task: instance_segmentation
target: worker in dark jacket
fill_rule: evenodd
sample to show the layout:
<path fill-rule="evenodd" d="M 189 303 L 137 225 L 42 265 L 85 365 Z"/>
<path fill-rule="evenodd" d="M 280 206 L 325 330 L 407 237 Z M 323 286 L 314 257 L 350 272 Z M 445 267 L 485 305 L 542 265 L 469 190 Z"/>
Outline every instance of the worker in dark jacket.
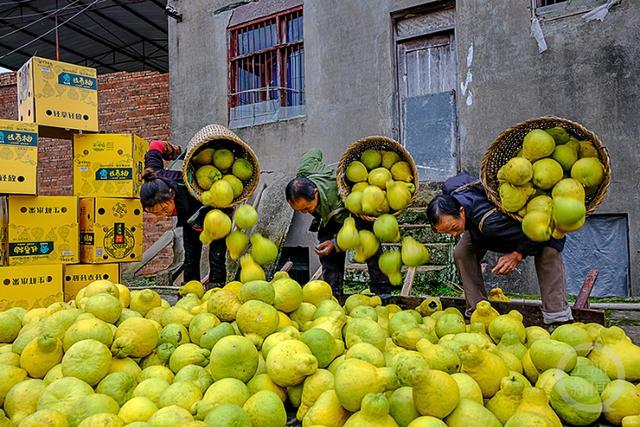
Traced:
<path fill-rule="evenodd" d="M 540 289 L 544 322 L 548 324 L 566 322 L 572 320 L 572 314 L 566 298 L 565 275 L 561 252 L 564 246 L 564 240 L 551 239 L 547 242 L 541 243 L 533 242 L 524 235 L 520 223 L 501 212 L 489 201 L 478 179 L 464 172 L 447 180 L 443 185 L 443 194 L 435 197 L 427 207 L 427 217 L 434 231 L 456 237 L 462 236 L 454 250 L 454 261 L 462 279 L 467 307 L 467 314 L 471 313 L 479 301 L 487 299 L 480 262 L 488 250 L 503 254 L 499 259 L 492 272 L 498 275 L 508 275 L 514 271 L 522 259 L 533 255 Z"/>
<path fill-rule="evenodd" d="M 343 285 L 345 258 L 345 253 L 338 248 L 336 241 L 337 234 L 349 213 L 344 207 L 338 193 L 335 170 L 323 163 L 321 150 L 312 149 L 302 155 L 296 177 L 290 181 L 286 188 L 286 198 L 291 207 L 298 212 L 311 214 L 314 218 L 309 231 L 317 231 L 319 244 L 313 249 L 319 257 L 322 268 L 323 279 L 332 286 L 335 295 L 343 294 Z M 391 286 L 387 277 L 379 270 L 378 263 L 380 252 L 367 260 L 368 270 L 370 278 L 370 291 L 376 294 L 390 294 Z M 372 224 L 357 220 L 357 229 L 372 229 Z"/>
<path fill-rule="evenodd" d="M 194 280 L 201 281 L 200 266 L 202 247 L 199 235 L 202 230 L 202 214 L 190 224 L 189 219 L 197 213 L 202 206 L 189 192 L 183 182 L 182 172 L 164 169 L 164 160 L 172 160 L 178 157 L 181 152 L 181 147 L 157 140 L 150 143 L 148 151 L 145 156 L 145 171 L 143 177 L 144 182 L 140 191 L 141 202 L 145 211 L 158 216 L 177 216 L 177 226 L 183 228 L 184 257 L 184 282 Z M 223 286 L 226 280 L 226 267 L 225 263 L 226 247 L 224 239 L 211 242 L 209 250 L 209 287 L 216 287 Z"/>

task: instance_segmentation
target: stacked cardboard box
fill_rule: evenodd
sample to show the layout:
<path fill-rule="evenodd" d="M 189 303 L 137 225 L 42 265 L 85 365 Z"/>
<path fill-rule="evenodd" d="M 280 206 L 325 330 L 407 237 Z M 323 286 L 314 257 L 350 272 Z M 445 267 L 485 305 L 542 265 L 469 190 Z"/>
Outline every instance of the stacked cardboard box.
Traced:
<path fill-rule="evenodd" d="M 148 143 L 132 134 L 86 134 L 98 131 L 97 78 L 95 69 L 34 57 L 18 71 L 18 110 L 20 121 L 0 120 L 0 311 L 13 306 L 28 308 L 46 306 L 54 302 L 73 299 L 82 288 L 95 280 L 119 281 L 119 263 L 141 261 L 143 233 L 142 207 L 139 198 L 144 158 Z M 73 138 L 74 156 L 74 196 L 39 196 L 37 189 L 38 134 L 49 136 L 68 135 Z"/>

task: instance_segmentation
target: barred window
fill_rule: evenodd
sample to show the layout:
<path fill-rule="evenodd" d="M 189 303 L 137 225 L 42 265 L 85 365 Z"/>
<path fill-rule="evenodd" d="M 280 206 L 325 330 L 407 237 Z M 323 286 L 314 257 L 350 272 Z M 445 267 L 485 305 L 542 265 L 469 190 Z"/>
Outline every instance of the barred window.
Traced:
<path fill-rule="evenodd" d="M 304 115 L 305 96 L 304 91 L 304 56 L 303 33 L 303 12 L 302 6 L 229 28 L 229 92 L 228 101 L 230 127 L 249 126 Z"/>

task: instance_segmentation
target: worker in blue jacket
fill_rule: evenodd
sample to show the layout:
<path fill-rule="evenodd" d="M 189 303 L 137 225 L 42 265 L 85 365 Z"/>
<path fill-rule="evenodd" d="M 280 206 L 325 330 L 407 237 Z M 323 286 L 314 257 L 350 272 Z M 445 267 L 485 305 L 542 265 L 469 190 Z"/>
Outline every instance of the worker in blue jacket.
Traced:
<path fill-rule="evenodd" d="M 478 178 L 463 172 L 445 181 L 442 187 L 443 194 L 435 197 L 427 206 L 427 217 L 434 231 L 456 237 L 461 237 L 454 250 L 454 260 L 462 280 L 467 307 L 467 316 L 471 313 L 479 301 L 488 299 L 482 274 L 481 261 L 488 250 L 503 254 L 491 271 L 498 275 L 507 275 L 512 273 L 523 259 L 528 256 L 534 256 L 542 303 L 543 320 L 546 324 L 567 322 L 572 320 L 572 313 L 567 301 L 564 268 L 561 254 L 565 239 L 551 239 L 544 243 L 533 242 L 524 235 L 520 223 L 500 211 L 489 201 Z"/>

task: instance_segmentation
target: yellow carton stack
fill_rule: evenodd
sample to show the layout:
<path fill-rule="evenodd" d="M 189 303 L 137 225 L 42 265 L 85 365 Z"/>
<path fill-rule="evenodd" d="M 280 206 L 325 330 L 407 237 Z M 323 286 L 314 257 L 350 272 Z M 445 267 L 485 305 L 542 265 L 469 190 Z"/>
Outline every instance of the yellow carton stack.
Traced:
<path fill-rule="evenodd" d="M 80 198 L 81 263 L 95 264 L 133 262 L 141 260 L 143 248 L 143 212 L 139 197 L 144 165 L 144 158 L 148 144 L 144 139 L 132 134 L 81 134 L 74 136 L 73 144 L 74 152 L 74 194 Z M 70 294 L 79 290 L 70 290 Z"/>
<path fill-rule="evenodd" d="M 53 264 L 57 263 L 66 264 L 71 264 L 79 262 L 79 244 L 78 199 L 74 196 L 8 196 L 7 242 L 8 262 L 9 266 L 26 265 Z"/>
<path fill-rule="evenodd" d="M 38 130 L 36 124 L 9 120 L 0 120 L 0 194 L 18 194 L 33 195 L 37 194 L 37 172 L 38 150 Z"/>
<path fill-rule="evenodd" d="M 98 114 L 97 73 L 96 69 L 37 57 L 33 57 L 21 67 L 17 74 L 18 84 L 18 99 L 19 119 L 24 122 L 35 123 L 43 127 L 91 131 L 98 131 Z"/>
<path fill-rule="evenodd" d="M 83 134 L 74 136 L 73 144 L 74 152 L 74 195 L 81 197 L 109 197 L 138 198 L 141 185 L 141 178 L 144 167 L 144 158 L 148 144 L 144 139 L 132 134 Z"/>
<path fill-rule="evenodd" d="M 107 264 L 97 265 L 87 264 L 65 265 L 64 270 L 64 300 L 67 301 L 74 299 L 78 292 L 83 288 L 92 282 L 98 280 L 107 280 L 118 284 L 120 280 L 119 273 L 119 264 L 113 264 Z"/>
<path fill-rule="evenodd" d="M 78 201 L 76 197 L 37 197 L 38 124 L 7 120 L 0 120 L 0 267 L 0 311 L 15 306 L 26 308 L 41 307 L 62 300 L 62 263 L 79 262 L 79 244 Z"/>
<path fill-rule="evenodd" d="M 7 198 L 4 196 L 0 196 L 0 266 L 6 265 L 7 261 L 7 247 L 6 249 L 7 239 L 8 215 Z"/>
<path fill-rule="evenodd" d="M 139 198 L 145 154 L 149 144 L 143 139 L 133 134 L 83 134 L 74 136 L 73 144 L 74 152 L 74 194 L 80 199 L 80 262 L 96 266 L 94 271 L 101 272 L 104 266 L 113 264 L 117 269 L 118 265 L 112 263 L 134 262 L 142 259 L 143 245 L 143 211 Z M 68 296 L 77 292 L 83 287 L 66 283 L 65 292 Z"/>
<path fill-rule="evenodd" d="M 62 285 L 62 264 L 47 265 L 29 266 L 31 265 L 2 267 L 0 269 L 0 312 L 13 307 L 21 307 L 27 309 L 39 307 L 46 307 L 52 304 L 63 300 Z"/>
<path fill-rule="evenodd" d="M 81 262 L 93 264 L 119 262 L 128 262 L 140 260 L 142 256 L 143 224 L 142 206 L 138 199 L 109 198 L 80 198 L 81 211 L 80 220 L 81 244 Z"/>
<path fill-rule="evenodd" d="M 0 311 L 11 306 L 38 307 L 73 298 L 81 288 L 95 280 L 120 281 L 120 267 L 118 263 L 141 260 L 143 235 L 142 208 L 138 198 L 147 143 L 135 135 L 83 134 L 98 131 L 97 73 L 95 69 L 33 56 L 18 72 L 18 121 L 0 120 Z M 37 196 L 38 136 L 71 138 L 74 133 L 74 196 Z"/>

